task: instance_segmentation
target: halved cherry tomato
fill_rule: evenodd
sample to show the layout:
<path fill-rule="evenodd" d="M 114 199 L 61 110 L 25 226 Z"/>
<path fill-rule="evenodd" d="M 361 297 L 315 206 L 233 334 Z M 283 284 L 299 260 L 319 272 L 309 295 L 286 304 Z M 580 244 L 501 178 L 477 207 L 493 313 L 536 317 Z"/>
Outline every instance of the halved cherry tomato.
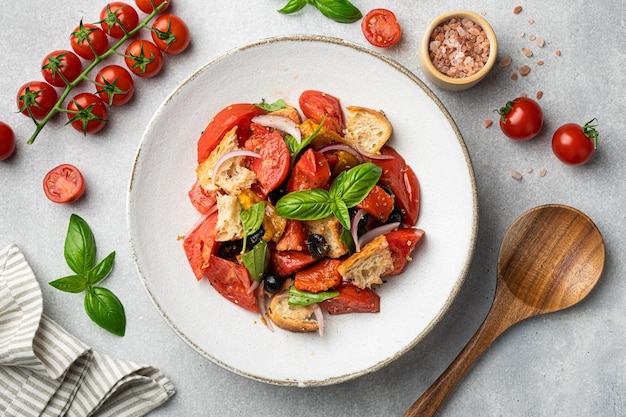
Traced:
<path fill-rule="evenodd" d="M 95 57 L 94 52 L 99 56 L 105 53 L 109 48 L 108 44 L 109 40 L 105 32 L 94 24 L 83 24 L 81 20 L 80 25 L 74 29 L 70 36 L 70 40 L 71 46 L 75 53 L 81 57 L 88 60 L 93 60 Z"/>
<path fill-rule="evenodd" d="M 42 62 L 42 66 L 41 70 L 44 78 L 51 85 L 59 87 L 65 87 L 69 83 L 75 81 L 82 72 L 82 63 L 79 57 L 71 51 L 65 50 L 57 50 L 47 55 Z"/>
<path fill-rule="evenodd" d="M 394 208 L 394 199 L 380 186 L 376 185 L 370 192 L 363 201 L 356 205 L 356 208 L 362 209 L 383 223 L 387 221 Z"/>
<path fill-rule="evenodd" d="M 202 188 L 199 182 L 200 181 L 196 181 L 188 193 L 188 195 L 193 206 L 202 214 L 208 213 L 211 208 L 216 204 L 217 198 L 217 193 L 213 191 L 208 191 Z"/>
<path fill-rule="evenodd" d="M 125 104 L 130 101 L 134 94 L 134 82 L 130 73 L 123 67 L 116 65 L 110 65 L 101 69 L 98 73 L 95 79 L 97 92 L 101 99 L 111 106 L 116 106 Z"/>
<path fill-rule="evenodd" d="M 166 54 L 178 54 L 184 51 L 190 43 L 190 32 L 188 27 L 180 17 L 170 14 L 165 14 L 157 18 L 154 22 L 152 26 L 151 36 L 155 44 Z"/>
<path fill-rule="evenodd" d="M 167 3 L 164 8 L 159 11 L 162 12 L 168 8 L 170 4 L 170 0 L 135 0 L 137 7 L 145 13 L 149 14 L 152 13 L 155 7 L 159 7 L 163 3 Z"/>
<path fill-rule="evenodd" d="M 528 140 L 536 136 L 543 126 L 543 113 L 541 108 L 537 102 L 527 97 L 520 97 L 508 102 L 499 110 L 500 118 L 499 124 L 503 133 L 510 138 L 516 140 Z"/>
<path fill-rule="evenodd" d="M 380 312 L 380 296 L 370 289 L 361 289 L 352 284 L 345 282 L 335 288 L 340 294 L 339 296 L 323 301 L 319 305 L 326 310 L 329 314 L 334 315 L 350 313 L 375 313 Z"/>
<path fill-rule="evenodd" d="M 210 267 L 205 270 L 207 278 L 211 284 L 220 294 L 233 303 L 247 310 L 257 313 L 259 311 L 254 291 L 247 291 L 250 287 L 250 277 L 246 268 L 242 265 L 211 255 L 209 263 Z"/>
<path fill-rule="evenodd" d="M 70 164 L 62 164 L 49 171 L 44 178 L 43 183 L 44 194 L 53 202 L 62 204 L 75 201 L 83 195 L 85 189 L 85 185 L 83 176 L 79 169 Z"/>
<path fill-rule="evenodd" d="M 410 256 L 413 251 L 424 234 L 424 231 L 420 229 L 410 228 L 403 228 L 387 233 L 385 236 L 390 249 L 394 266 L 393 270 L 386 273 L 385 276 L 399 274 L 403 271 L 410 260 Z"/>
<path fill-rule="evenodd" d="M 80 93 L 73 98 L 67 105 L 68 117 L 69 121 L 74 128 L 86 135 L 88 133 L 95 133 L 103 129 L 106 124 L 108 111 L 106 105 L 97 95 L 89 93 Z"/>
<path fill-rule="evenodd" d="M 395 44 L 401 38 L 402 32 L 401 28 L 394 13 L 389 10 L 381 8 L 377 8 L 372 10 L 366 14 L 361 23 L 362 31 L 368 42 L 375 46 L 383 48 L 389 47 Z"/>
<path fill-rule="evenodd" d="M 320 124 L 325 115 L 326 117 L 324 124 L 325 127 L 341 135 L 343 134 L 344 126 L 344 115 L 338 98 L 320 91 L 312 90 L 306 90 L 299 96 L 299 105 L 305 117 L 313 120 L 317 123 Z"/>
<path fill-rule="evenodd" d="M 48 83 L 38 81 L 34 81 L 24 84 L 17 93 L 17 105 L 20 112 L 37 120 L 45 118 L 55 105 L 58 99 L 57 91 Z"/>
<path fill-rule="evenodd" d="M 265 127 L 253 123 L 251 126 L 252 134 L 245 143 L 245 148 L 261 155 L 261 158 L 250 158 L 249 168 L 254 172 L 260 185 L 261 191 L 266 195 L 275 189 L 286 179 L 289 172 L 290 164 L 290 154 L 289 149 L 278 131 L 271 131 Z"/>
<path fill-rule="evenodd" d="M 286 251 L 282 252 L 278 251 L 272 251 L 270 259 L 271 268 L 282 277 L 286 277 L 303 268 L 316 262 L 316 259 L 307 251 L 293 251 Z"/>
<path fill-rule="evenodd" d="M 243 145 L 249 136 L 250 121 L 253 117 L 264 113 L 264 110 L 251 104 L 244 103 L 230 105 L 219 112 L 211 119 L 202 133 L 198 141 L 198 162 L 199 164 L 206 160 L 212 151 L 217 147 L 224 135 L 234 127 L 237 126 L 237 132 L 239 144 Z"/>
<path fill-rule="evenodd" d="M 137 11 L 131 5 L 121 2 L 110 2 L 102 10 L 100 16 L 101 21 L 100 22 L 102 29 L 110 36 L 114 38 L 120 39 L 137 27 L 139 23 L 139 19 Z"/>
<path fill-rule="evenodd" d="M 391 146 L 384 146 L 381 150 L 381 154 L 391 156 L 391 159 L 376 159 L 371 161 L 383 169 L 379 182 L 380 185 L 388 186 L 395 195 L 395 204 L 400 210 L 408 225 L 415 225 L 419 216 L 420 202 L 420 193 L 419 182 L 411 167 L 407 165 L 403 157 L 396 152 Z"/>
<path fill-rule="evenodd" d="M 280 240 L 276 245 L 276 251 L 301 251 L 305 250 L 306 246 L 307 233 L 302 223 L 297 220 L 287 219 L 285 230 Z"/>
<path fill-rule="evenodd" d="M 304 152 L 298 161 L 294 166 L 288 181 L 287 192 L 291 192 L 296 191 L 315 188 L 323 188 L 328 184 L 331 174 L 329 164 L 324 155 L 310 148 Z"/>
<path fill-rule="evenodd" d="M 125 52 L 125 62 L 129 69 L 135 74 L 140 77 L 149 78 L 156 76 L 161 71 L 163 64 L 163 57 L 161 51 L 157 46 L 150 42 L 142 39 L 133 41 L 129 44 Z"/>
<path fill-rule="evenodd" d="M 15 137 L 14 133 L 12 129 L 9 125 L 5 123 L 0 121 L 0 161 L 8 159 L 13 153 L 15 149 Z"/>
<path fill-rule="evenodd" d="M 314 264 L 296 272 L 294 282 L 294 286 L 298 289 L 315 293 L 328 290 L 339 285 L 343 279 L 337 269 L 340 264 L 341 266 L 342 261 L 335 259 L 322 259 Z"/>
<path fill-rule="evenodd" d="M 183 242 L 183 247 L 190 265 L 197 279 L 200 280 L 204 275 L 209 263 L 211 255 L 217 253 L 218 246 L 215 241 L 218 213 L 216 212 L 209 216 L 197 227 L 189 234 L 185 238 Z"/>

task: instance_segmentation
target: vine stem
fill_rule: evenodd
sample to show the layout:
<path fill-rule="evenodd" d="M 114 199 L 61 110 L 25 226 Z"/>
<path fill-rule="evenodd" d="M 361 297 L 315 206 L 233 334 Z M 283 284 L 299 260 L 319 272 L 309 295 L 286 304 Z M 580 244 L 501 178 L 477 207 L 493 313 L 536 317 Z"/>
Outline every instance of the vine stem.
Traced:
<path fill-rule="evenodd" d="M 100 55 L 96 55 L 94 61 L 73 81 L 67 84 L 64 91 L 48 114 L 40 121 L 35 123 L 37 127 L 27 142 L 27 143 L 32 144 L 47 123 L 59 112 L 64 112 L 62 106 L 69 93 L 81 82 L 86 79 L 88 74 L 101 62 L 112 54 L 118 54 L 117 49 L 138 32 L 147 26 L 152 19 L 169 3 L 164 1 L 152 11 L 145 20 L 144 20 L 135 28 L 127 33 L 109 49 L 104 53 Z"/>

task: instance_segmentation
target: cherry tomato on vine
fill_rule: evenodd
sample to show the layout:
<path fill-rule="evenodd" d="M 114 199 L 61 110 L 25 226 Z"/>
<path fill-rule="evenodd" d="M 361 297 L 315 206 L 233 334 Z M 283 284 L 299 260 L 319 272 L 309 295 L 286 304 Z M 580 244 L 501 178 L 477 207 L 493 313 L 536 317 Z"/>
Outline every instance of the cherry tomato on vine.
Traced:
<path fill-rule="evenodd" d="M 145 13 L 149 14 L 153 12 L 154 8 L 159 6 L 164 3 L 167 3 L 161 11 L 162 12 L 168 8 L 170 4 L 170 0 L 135 0 L 137 7 Z"/>
<path fill-rule="evenodd" d="M 119 39 L 125 36 L 129 32 L 135 29 L 139 23 L 139 19 L 137 11 L 131 5 L 121 2 L 111 2 L 106 5 L 101 12 L 100 17 L 100 24 L 103 30 L 111 37 Z"/>
<path fill-rule="evenodd" d="M 76 200 L 83 195 L 85 189 L 84 178 L 79 169 L 72 165 L 68 164 L 62 164 L 49 171 L 44 178 L 43 183 L 44 194 L 53 202 L 62 204 L 71 202 Z"/>
<path fill-rule="evenodd" d="M 38 81 L 34 81 L 24 84 L 17 93 L 17 105 L 20 112 L 37 120 L 45 118 L 55 105 L 58 99 L 57 91 L 49 83 Z"/>
<path fill-rule="evenodd" d="M 589 161 L 597 147 L 598 133 L 596 129 L 595 118 L 582 126 L 575 123 L 568 123 L 563 125 L 556 130 L 552 139 L 552 149 L 556 157 L 564 163 L 570 165 L 582 165 Z"/>
<path fill-rule="evenodd" d="M 109 41 L 108 37 L 102 29 L 92 24 L 85 24 L 81 21 L 79 26 L 74 29 L 70 36 L 70 41 L 72 49 L 81 57 L 88 60 L 94 59 L 96 55 L 102 55 L 109 49 L 108 45 Z"/>
<path fill-rule="evenodd" d="M 543 125 L 543 113 L 541 108 L 537 102 L 527 97 L 519 97 L 506 103 L 506 105 L 499 110 L 500 118 L 500 127 L 503 133 L 510 138 L 516 140 L 527 140 L 537 136 Z"/>
<path fill-rule="evenodd" d="M 164 53 L 171 54 L 178 54 L 185 50 L 189 44 L 190 40 L 190 32 L 184 21 L 176 15 L 169 14 L 165 14 L 158 17 L 153 23 L 151 35 L 154 42 Z"/>
<path fill-rule="evenodd" d="M 51 85 L 59 87 L 63 87 L 77 79 L 82 72 L 82 63 L 79 57 L 71 51 L 65 50 L 57 50 L 47 55 L 42 62 L 41 72 L 45 80 Z"/>
<path fill-rule="evenodd" d="M 0 161 L 3 161 L 9 158 L 13 153 L 15 149 L 15 136 L 13 131 L 10 126 L 0 120 Z"/>
<path fill-rule="evenodd" d="M 67 105 L 67 111 L 69 122 L 75 129 L 82 132 L 86 135 L 88 133 L 94 133 L 99 131 L 106 125 L 108 112 L 105 104 L 99 96 L 89 93 L 80 93 L 73 98 Z"/>
<path fill-rule="evenodd" d="M 149 78 L 158 74 L 162 68 L 163 64 L 163 57 L 161 51 L 157 46 L 150 42 L 145 40 L 135 40 L 128 45 L 125 54 L 125 60 L 126 64 L 131 71 L 140 77 Z"/>
<path fill-rule="evenodd" d="M 361 23 L 362 32 L 369 43 L 375 46 L 383 48 L 389 47 L 395 44 L 401 38 L 402 32 L 401 28 L 394 13 L 389 10 L 381 8 L 377 8 L 372 10 L 366 14 Z"/>
<path fill-rule="evenodd" d="M 100 98 L 111 106 L 114 106 L 126 104 L 134 95 L 134 82 L 130 73 L 123 67 L 116 65 L 110 65 L 101 69 L 98 73 L 95 79 L 96 85 L 96 92 Z"/>

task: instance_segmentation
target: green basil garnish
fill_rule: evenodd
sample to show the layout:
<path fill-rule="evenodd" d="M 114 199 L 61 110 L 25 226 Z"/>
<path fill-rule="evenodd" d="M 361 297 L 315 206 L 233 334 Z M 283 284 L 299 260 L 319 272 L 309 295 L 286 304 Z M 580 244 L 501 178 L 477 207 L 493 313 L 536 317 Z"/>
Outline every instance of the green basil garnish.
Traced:
<path fill-rule="evenodd" d="M 307 0 L 289 0 L 287 4 L 277 11 L 284 14 L 289 14 L 294 13 L 300 10 L 307 5 Z"/>
<path fill-rule="evenodd" d="M 258 107 L 268 112 L 278 111 L 283 109 L 287 106 L 284 100 L 283 99 L 279 99 L 273 103 L 265 103 L 264 101 L 260 103 L 255 103 L 254 106 Z"/>
<path fill-rule="evenodd" d="M 268 266 L 270 258 L 270 253 L 268 245 L 265 241 L 262 240 L 256 244 L 252 250 L 242 255 L 242 262 L 248 271 L 251 278 L 258 282 L 260 282 Z"/>
<path fill-rule="evenodd" d="M 287 4 L 282 8 L 278 10 L 280 13 L 287 14 L 295 13 L 303 8 L 307 3 L 318 9 L 323 15 L 339 23 L 352 23 L 357 21 L 363 17 L 359 9 L 347 0 L 289 0 Z"/>
<path fill-rule="evenodd" d="M 242 253 L 246 252 L 247 241 L 247 237 L 253 235 L 261 226 L 264 215 L 265 209 L 265 203 L 262 201 L 253 205 L 246 210 L 241 210 L 240 215 L 243 225 L 244 232 Z"/>
<path fill-rule="evenodd" d="M 325 300 L 333 298 L 341 294 L 337 291 L 331 290 L 327 291 L 323 291 L 316 293 L 300 290 L 296 288 L 292 285 L 289 289 L 289 295 L 288 304 L 293 305 L 309 305 L 321 302 Z"/>
<path fill-rule="evenodd" d="M 292 136 L 288 134 L 284 136 L 284 140 L 288 147 L 290 152 L 291 158 L 291 165 L 295 164 L 296 157 L 305 147 L 309 145 L 314 138 L 318 135 L 322 128 L 326 120 L 326 116 L 325 114 L 320 123 L 310 136 L 303 138 L 300 143 Z"/>

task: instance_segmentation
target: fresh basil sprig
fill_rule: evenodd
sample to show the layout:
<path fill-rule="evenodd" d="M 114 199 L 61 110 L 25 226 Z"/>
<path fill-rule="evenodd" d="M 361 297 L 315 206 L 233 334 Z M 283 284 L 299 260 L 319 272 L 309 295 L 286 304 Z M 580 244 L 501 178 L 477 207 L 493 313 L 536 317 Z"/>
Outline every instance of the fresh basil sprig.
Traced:
<path fill-rule="evenodd" d="M 298 154 L 311 143 L 314 138 L 318 135 L 322 128 L 326 120 L 327 115 L 324 115 L 320 123 L 310 136 L 304 138 L 299 142 L 292 136 L 288 134 L 285 135 L 284 140 L 288 147 L 290 152 L 291 160 L 291 165 L 295 164 L 296 158 Z"/>
<path fill-rule="evenodd" d="M 262 201 L 253 205 L 246 210 L 242 210 L 240 213 L 240 217 L 242 221 L 244 232 L 242 252 L 243 254 L 246 250 L 247 242 L 247 238 L 257 232 L 261 226 L 264 216 L 265 209 L 265 205 L 264 201 Z"/>
<path fill-rule="evenodd" d="M 318 220 L 334 214 L 345 229 L 350 230 L 350 220 L 348 209 L 360 203 L 369 193 L 378 181 L 382 173 L 382 169 L 377 165 L 371 162 L 366 162 L 341 173 L 332 184 L 329 191 L 318 188 L 292 192 L 282 197 L 276 204 L 276 211 L 278 215 L 286 218 L 298 220 Z"/>
<path fill-rule="evenodd" d="M 267 103 L 263 101 L 259 103 L 255 103 L 254 106 L 258 107 L 266 111 L 271 112 L 281 110 L 286 108 L 287 106 L 284 100 L 283 99 L 279 99 L 272 103 Z"/>
<path fill-rule="evenodd" d="M 292 285 L 289 289 L 289 293 L 288 304 L 293 305 L 309 305 L 321 302 L 325 300 L 333 298 L 338 296 L 341 294 L 339 292 L 334 290 L 322 291 L 315 293 L 298 289 Z"/>
<path fill-rule="evenodd" d="M 262 240 L 254 246 L 252 250 L 242 255 L 242 262 L 248 271 L 250 275 L 256 282 L 260 282 L 268 266 L 270 258 L 270 251 L 266 242 Z"/>
<path fill-rule="evenodd" d="M 309 4 L 316 8 L 325 16 L 339 23 L 352 23 L 357 21 L 362 18 L 362 12 L 348 0 L 289 0 L 287 4 L 282 8 L 277 11 L 284 14 L 289 14 L 297 12 Z"/>
<path fill-rule="evenodd" d="M 67 264 L 75 274 L 60 278 L 49 283 L 53 287 L 65 292 L 74 293 L 86 292 L 84 302 L 84 307 L 87 314 L 96 324 L 115 335 L 124 336 L 126 324 L 125 310 L 121 302 L 114 293 L 107 289 L 96 285 L 109 275 L 113 267 L 115 255 L 114 251 L 96 265 L 96 244 L 94 236 L 88 224 L 78 215 L 72 214 L 70 220 L 64 246 L 64 254 Z"/>

